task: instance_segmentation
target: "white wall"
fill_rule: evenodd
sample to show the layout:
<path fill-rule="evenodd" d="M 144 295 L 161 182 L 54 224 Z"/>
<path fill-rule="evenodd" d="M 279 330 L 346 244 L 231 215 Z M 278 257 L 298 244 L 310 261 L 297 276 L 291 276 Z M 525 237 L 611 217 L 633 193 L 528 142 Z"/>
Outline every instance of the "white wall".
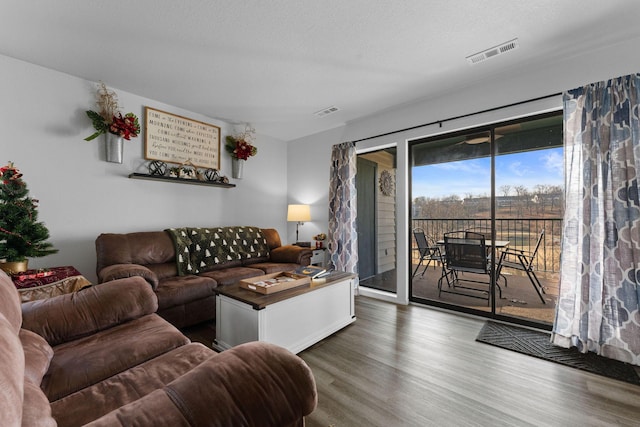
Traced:
<path fill-rule="evenodd" d="M 460 82 L 460 90 L 445 96 L 402 106 L 325 132 L 291 142 L 288 154 L 289 170 L 289 200 L 294 200 L 306 194 L 320 195 L 320 199 L 314 200 L 314 208 L 319 212 L 328 210 L 327 178 L 321 179 L 329 168 L 331 147 L 338 143 L 366 138 L 401 129 L 495 108 L 557 93 L 590 83 L 640 71 L 640 56 L 634 53 L 637 49 L 637 40 L 630 40 L 618 45 L 580 56 L 568 56 L 557 61 L 554 66 L 543 68 L 529 67 L 511 75 L 496 75 L 491 81 L 477 82 L 471 85 Z M 396 179 L 397 193 L 397 236 L 398 294 L 394 296 L 361 288 L 361 293 L 403 303 L 408 302 L 409 264 L 409 237 L 408 146 L 407 141 L 423 136 L 429 136 L 480 125 L 562 108 L 561 96 L 554 97 L 443 123 L 442 127 L 434 125 L 358 142 L 356 146 L 358 152 L 394 144 L 398 146 L 398 166 Z M 326 230 L 328 223 L 326 215 L 313 218 L 313 228 Z M 305 180 L 304 185 L 295 185 L 301 173 L 314 178 Z"/>
<path fill-rule="evenodd" d="M 39 218 L 48 227 L 53 245 L 60 250 L 58 254 L 28 260 L 31 268 L 66 265 L 75 265 L 90 281 L 95 281 L 95 239 L 100 233 L 157 230 L 182 226 L 252 225 L 277 228 L 285 242 L 288 230 L 286 220 L 287 188 L 287 147 L 284 142 L 258 135 L 256 140 L 260 152 L 245 163 L 243 180 L 231 179 L 231 159 L 221 146 L 221 173 L 238 187 L 229 189 L 214 187 L 127 179 L 131 172 L 146 172 L 143 135 L 125 143 L 124 164 L 107 163 L 103 159 L 103 136 L 88 143 L 82 139 L 94 132 L 84 110 L 95 109 L 95 83 L 0 55 L 0 93 L 2 97 L 0 104 L 0 163 L 14 162 L 23 174 L 32 197 L 40 200 Z M 233 129 L 226 123 L 113 88 L 118 95 L 122 112 L 135 112 L 142 121 L 145 105 L 222 127 L 222 139 Z"/>
<path fill-rule="evenodd" d="M 300 227 L 300 240 L 307 241 L 319 233 L 327 233 L 328 219 L 329 167 L 331 156 L 331 146 L 336 143 L 341 142 L 341 136 L 342 128 L 335 131 L 329 131 L 306 138 L 299 143 L 289 143 L 287 154 L 288 174 L 293 174 L 294 179 L 289 179 L 287 183 L 289 198 L 288 203 L 295 203 L 309 204 L 311 211 L 311 221 Z M 288 241 L 293 242 L 295 238 L 295 223 L 290 223 L 288 230 Z"/>

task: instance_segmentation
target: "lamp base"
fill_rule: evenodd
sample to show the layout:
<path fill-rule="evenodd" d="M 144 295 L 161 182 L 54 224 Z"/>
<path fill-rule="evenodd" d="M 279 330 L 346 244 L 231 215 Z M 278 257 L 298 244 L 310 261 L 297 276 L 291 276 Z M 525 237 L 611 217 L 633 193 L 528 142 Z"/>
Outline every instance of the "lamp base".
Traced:
<path fill-rule="evenodd" d="M 296 242 L 295 245 L 301 247 L 311 247 L 311 242 Z"/>

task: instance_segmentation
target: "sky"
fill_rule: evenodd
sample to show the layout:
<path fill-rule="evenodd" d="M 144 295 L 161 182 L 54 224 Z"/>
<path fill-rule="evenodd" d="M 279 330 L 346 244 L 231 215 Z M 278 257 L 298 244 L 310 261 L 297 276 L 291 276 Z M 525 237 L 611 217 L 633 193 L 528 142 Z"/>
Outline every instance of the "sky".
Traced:
<path fill-rule="evenodd" d="M 490 157 L 477 159 L 415 167 L 412 171 L 412 197 L 440 198 L 452 195 L 456 195 L 463 198 L 470 194 L 477 196 L 490 196 Z M 564 186 L 563 167 L 563 147 L 556 148 L 504 155 L 496 157 L 496 196 L 503 196 L 500 187 L 504 185 L 516 186 L 522 185 L 531 190 L 538 184 Z M 513 189 L 509 195 L 516 195 Z"/>

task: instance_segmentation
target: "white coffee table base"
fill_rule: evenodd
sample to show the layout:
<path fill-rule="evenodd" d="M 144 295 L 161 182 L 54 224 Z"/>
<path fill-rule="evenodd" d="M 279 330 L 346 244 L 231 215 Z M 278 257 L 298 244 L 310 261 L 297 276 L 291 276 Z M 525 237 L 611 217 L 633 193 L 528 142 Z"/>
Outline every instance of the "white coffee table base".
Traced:
<path fill-rule="evenodd" d="M 222 350 L 251 341 L 266 341 L 286 348 L 292 352 L 297 353 L 327 337 L 356 320 L 354 306 L 354 280 L 349 278 L 330 285 L 268 305 L 261 309 L 256 309 L 251 305 L 224 295 L 216 295 L 216 339 L 213 347 Z"/>

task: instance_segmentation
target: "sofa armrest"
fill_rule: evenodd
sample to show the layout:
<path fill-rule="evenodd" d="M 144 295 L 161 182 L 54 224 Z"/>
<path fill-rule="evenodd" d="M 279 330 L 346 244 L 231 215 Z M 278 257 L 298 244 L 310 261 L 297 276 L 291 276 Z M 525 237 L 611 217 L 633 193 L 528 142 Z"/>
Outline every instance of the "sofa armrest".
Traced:
<path fill-rule="evenodd" d="M 57 296 L 47 299 L 28 302 L 22 304 L 23 328 L 33 331 L 44 338 L 52 346 L 73 340 L 149 314 L 155 313 L 158 307 L 157 297 L 147 282 L 141 277 L 125 278 L 86 288 L 74 293 Z"/>
<path fill-rule="evenodd" d="M 303 425 L 303 417 L 310 414 L 317 406 L 317 392 L 314 378 L 310 369 L 302 359 L 282 347 L 263 342 L 250 342 L 233 348 L 211 357 L 190 371 L 170 383 L 163 389 L 159 389 L 134 402 L 118 409 L 93 422 L 89 426 L 135 425 L 152 425 L 156 424 L 202 426 L 286 426 Z"/>
<path fill-rule="evenodd" d="M 275 248 L 270 251 L 270 261 L 275 262 L 296 263 L 305 266 L 310 264 L 310 260 L 312 256 L 312 250 L 309 248 L 292 245 L 286 245 Z"/>
<path fill-rule="evenodd" d="M 145 279 L 151 286 L 153 290 L 156 290 L 159 282 L 159 280 L 156 274 L 148 268 L 137 264 L 115 264 L 102 268 L 98 273 L 98 281 L 101 283 L 124 278 L 139 276 Z"/>

